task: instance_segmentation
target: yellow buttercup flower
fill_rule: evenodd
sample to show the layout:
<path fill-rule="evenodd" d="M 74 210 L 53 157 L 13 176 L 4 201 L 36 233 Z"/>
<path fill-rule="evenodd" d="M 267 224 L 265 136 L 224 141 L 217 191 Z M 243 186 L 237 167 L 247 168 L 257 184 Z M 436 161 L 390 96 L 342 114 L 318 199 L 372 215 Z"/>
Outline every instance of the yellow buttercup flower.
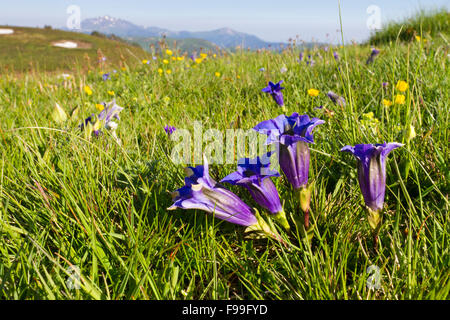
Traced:
<path fill-rule="evenodd" d="M 171 74 L 173 72 L 169 69 L 167 70 L 166 71 L 167 74 Z"/>
<path fill-rule="evenodd" d="M 163 62 L 165 64 L 169 64 L 169 61 L 166 59 L 164 59 Z"/>
<path fill-rule="evenodd" d="M 383 103 L 384 106 L 389 107 L 392 105 L 392 101 L 387 99 L 383 99 L 382 103 Z"/>
<path fill-rule="evenodd" d="M 215 72 L 215 76 L 218 77 L 222 76 L 221 75 L 220 72 Z"/>
<path fill-rule="evenodd" d="M 404 80 L 400 80 L 397 82 L 396 89 L 402 92 L 405 92 L 408 88 L 409 87 L 407 82 L 403 81 Z"/>
<path fill-rule="evenodd" d="M 121 69 L 122 71 L 126 71 L 127 70 L 126 67 L 122 67 Z"/>
<path fill-rule="evenodd" d="M 180 56 L 182 57 L 177 57 L 178 62 L 179 61 L 183 61 L 184 60 L 184 56 Z"/>
<path fill-rule="evenodd" d="M 404 104 L 406 99 L 407 98 L 403 95 L 396 95 L 394 100 L 395 104 Z"/>
<path fill-rule="evenodd" d="M 215 54 L 213 54 L 213 58 L 216 58 L 218 56 Z"/>
<path fill-rule="evenodd" d="M 146 59 L 142 60 L 143 65 L 144 64 L 148 64 L 148 60 L 144 60 Z"/>
<path fill-rule="evenodd" d="M 115 92 L 113 91 L 107 91 L 107 92 L 110 96 L 114 96 L 115 94 Z"/>
<path fill-rule="evenodd" d="M 205 59 L 207 56 L 207 54 L 205 53 L 201 53 L 200 55 L 202 59 Z"/>
<path fill-rule="evenodd" d="M 374 118 L 374 114 L 373 112 L 369 112 L 362 115 L 362 116 L 367 119 L 372 119 Z"/>
<path fill-rule="evenodd" d="M 195 61 L 198 65 L 199 64 L 204 60 L 201 58 L 196 58 Z"/>
<path fill-rule="evenodd" d="M 170 58 L 174 61 L 178 60 L 175 58 L 177 57 L 175 57 Z"/>
<path fill-rule="evenodd" d="M 173 53 L 170 49 L 167 49 L 166 52 L 167 55 L 171 56 Z"/>
<path fill-rule="evenodd" d="M 241 79 L 240 75 L 237 75 L 237 79 Z"/>
<path fill-rule="evenodd" d="M 92 90 L 89 86 L 85 85 L 87 86 L 84 86 L 84 90 L 86 94 L 90 96 L 90 94 L 91 96 L 93 92 Z"/>
<path fill-rule="evenodd" d="M 104 105 L 102 104 L 97 104 L 95 105 L 97 110 L 100 111 L 102 111 L 104 109 Z"/>
<path fill-rule="evenodd" d="M 311 88 L 312 89 L 308 89 L 307 92 L 309 96 L 313 97 L 317 97 L 319 94 L 319 90 L 318 90 Z"/>
<path fill-rule="evenodd" d="M 160 68 L 157 70 L 159 74 L 162 74 L 163 72 L 164 71 Z"/>

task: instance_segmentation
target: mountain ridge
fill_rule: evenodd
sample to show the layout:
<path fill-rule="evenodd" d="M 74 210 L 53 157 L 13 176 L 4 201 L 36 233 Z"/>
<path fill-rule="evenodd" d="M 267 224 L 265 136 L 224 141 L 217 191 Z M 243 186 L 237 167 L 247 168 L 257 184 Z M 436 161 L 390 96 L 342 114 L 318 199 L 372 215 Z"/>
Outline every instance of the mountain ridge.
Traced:
<path fill-rule="evenodd" d="M 138 37 L 139 38 L 165 37 L 175 39 L 186 39 L 190 38 L 206 40 L 222 48 L 233 48 L 237 46 L 253 49 L 272 48 L 279 47 L 281 44 L 286 45 L 285 43 L 269 42 L 263 40 L 254 35 L 236 31 L 228 27 L 224 27 L 207 31 L 188 31 L 184 30 L 178 31 L 174 31 L 153 26 L 146 27 L 135 24 L 126 20 L 112 17 L 108 15 L 100 17 L 84 19 L 81 23 L 81 32 L 91 32 L 95 31 L 107 34 L 114 34 L 121 37 L 132 38 Z"/>

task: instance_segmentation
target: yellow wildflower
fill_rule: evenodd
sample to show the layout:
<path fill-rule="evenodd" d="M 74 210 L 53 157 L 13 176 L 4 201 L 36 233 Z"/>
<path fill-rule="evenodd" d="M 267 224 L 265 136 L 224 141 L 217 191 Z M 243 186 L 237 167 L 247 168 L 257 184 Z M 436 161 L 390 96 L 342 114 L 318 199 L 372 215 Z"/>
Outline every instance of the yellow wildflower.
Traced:
<path fill-rule="evenodd" d="M 383 99 L 383 102 L 382 102 L 384 106 L 389 107 L 392 105 L 392 101 L 387 99 Z"/>
<path fill-rule="evenodd" d="M 167 74 L 171 74 L 173 72 L 169 69 L 167 70 L 166 71 Z"/>
<path fill-rule="evenodd" d="M 157 70 L 159 74 L 162 74 L 163 72 L 164 71 L 160 68 Z"/>
<path fill-rule="evenodd" d="M 115 92 L 113 91 L 107 91 L 108 95 L 113 96 L 115 95 Z"/>
<path fill-rule="evenodd" d="M 143 60 L 142 61 L 143 64 L 148 64 L 148 60 L 145 59 Z"/>
<path fill-rule="evenodd" d="M 122 71 L 126 71 L 127 70 L 126 67 L 122 67 L 121 69 Z"/>
<path fill-rule="evenodd" d="M 172 56 L 173 52 L 169 49 L 167 49 L 166 52 L 167 55 Z"/>
<path fill-rule="evenodd" d="M 86 94 L 90 96 L 90 94 L 91 96 L 93 92 L 92 90 L 89 86 L 85 85 L 87 86 L 84 86 L 84 90 Z"/>
<path fill-rule="evenodd" d="M 205 53 L 201 53 L 200 55 L 202 59 L 205 59 L 207 56 L 207 54 Z"/>
<path fill-rule="evenodd" d="M 221 75 L 220 72 L 215 72 L 215 76 L 218 77 L 222 76 Z"/>
<path fill-rule="evenodd" d="M 169 64 L 169 61 L 166 59 L 164 59 L 163 62 L 165 64 Z"/>
<path fill-rule="evenodd" d="M 369 112 L 362 115 L 362 116 L 367 119 L 372 119 L 374 118 L 374 114 L 373 112 Z"/>
<path fill-rule="evenodd" d="M 318 90 L 311 88 L 312 89 L 308 89 L 307 92 L 309 96 L 313 97 L 317 97 L 319 94 L 319 90 Z"/>
<path fill-rule="evenodd" d="M 175 57 L 170 58 L 174 61 L 176 61 L 178 59 Z"/>
<path fill-rule="evenodd" d="M 102 104 L 96 104 L 95 106 L 98 111 L 102 111 L 104 109 L 104 105 Z"/>
<path fill-rule="evenodd" d="M 405 96 L 400 94 L 401 95 L 396 95 L 395 98 L 394 102 L 396 103 L 394 104 L 404 104 L 406 99 L 406 97 Z"/>
<path fill-rule="evenodd" d="M 178 62 L 179 61 L 183 61 L 184 60 L 184 56 L 180 56 L 182 57 L 177 57 Z"/>
<path fill-rule="evenodd" d="M 409 87 L 407 82 L 403 81 L 404 80 L 400 80 L 397 82 L 396 89 L 402 92 L 405 92 L 408 88 Z"/>

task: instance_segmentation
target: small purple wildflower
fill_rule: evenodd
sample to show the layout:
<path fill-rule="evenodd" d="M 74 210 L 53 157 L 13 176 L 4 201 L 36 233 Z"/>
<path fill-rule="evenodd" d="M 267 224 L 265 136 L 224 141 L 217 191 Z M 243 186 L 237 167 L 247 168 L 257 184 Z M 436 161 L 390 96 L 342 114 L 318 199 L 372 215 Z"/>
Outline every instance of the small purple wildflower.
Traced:
<path fill-rule="evenodd" d="M 277 104 L 280 106 L 283 106 L 284 104 L 283 94 L 282 94 L 281 90 L 283 90 L 285 88 L 280 86 L 283 82 L 283 79 L 276 84 L 272 83 L 274 82 L 269 82 L 268 87 L 262 89 L 262 92 L 269 93 Z"/>
<path fill-rule="evenodd" d="M 165 131 L 170 137 L 175 130 L 176 130 L 176 127 L 166 125 L 164 128 Z"/>
<path fill-rule="evenodd" d="M 366 63 L 368 65 L 373 62 L 376 57 L 377 57 L 380 52 L 380 51 L 374 48 L 373 48 L 371 52 L 371 54 L 367 60 Z"/>

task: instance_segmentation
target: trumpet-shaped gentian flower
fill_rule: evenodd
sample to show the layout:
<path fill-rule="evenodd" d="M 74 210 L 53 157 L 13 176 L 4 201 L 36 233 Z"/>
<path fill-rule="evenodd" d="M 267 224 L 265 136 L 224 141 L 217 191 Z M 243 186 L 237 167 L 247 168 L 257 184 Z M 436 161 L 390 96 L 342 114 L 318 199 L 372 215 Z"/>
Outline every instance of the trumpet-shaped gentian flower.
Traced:
<path fill-rule="evenodd" d="M 168 209 L 173 210 L 177 208 L 188 209 L 199 209 L 207 212 L 222 220 L 235 224 L 246 226 L 256 225 L 258 221 L 251 208 L 244 203 L 237 195 L 219 185 L 209 176 L 207 159 L 205 157 L 203 166 L 190 167 L 186 168 L 187 177 L 185 179 L 185 186 L 172 193 L 174 200 L 174 204 Z"/>
<path fill-rule="evenodd" d="M 306 63 L 307 65 L 314 66 L 315 62 L 312 56 L 310 55 L 308 55 L 308 61 Z"/>
<path fill-rule="evenodd" d="M 279 148 L 279 164 L 287 179 L 296 190 L 306 186 L 308 182 L 310 154 L 308 143 L 314 143 L 312 130 L 318 125 L 325 122 L 317 118 L 310 119 L 308 115 L 301 115 L 294 113 L 290 116 L 281 115 L 276 118 L 259 123 L 254 129 L 260 133 L 268 135 L 267 144 L 276 143 Z"/>
<path fill-rule="evenodd" d="M 394 149 L 403 146 L 399 143 L 385 143 L 383 144 L 359 144 L 354 146 L 345 146 L 340 151 L 352 153 L 358 160 L 358 179 L 361 191 L 363 195 L 366 206 L 374 212 L 378 212 L 382 210 L 385 196 L 386 178 L 386 159 L 388 154 Z"/>
<path fill-rule="evenodd" d="M 304 57 L 304 56 L 303 52 L 301 52 L 299 53 L 299 57 L 298 61 L 299 63 L 303 61 Z"/>
<path fill-rule="evenodd" d="M 106 73 L 102 75 L 102 77 L 103 81 L 107 81 L 110 77 L 110 73 Z"/>
<path fill-rule="evenodd" d="M 233 185 L 237 185 L 245 187 L 250 193 L 253 198 L 258 204 L 274 214 L 276 214 L 283 211 L 280 201 L 279 195 L 275 186 L 269 177 L 278 177 L 280 176 L 278 172 L 270 169 L 270 157 L 271 153 L 266 154 L 267 159 L 264 164 L 260 156 L 254 159 L 244 158 L 239 160 L 237 171 L 232 173 L 221 180 L 221 182 L 227 182 Z"/>
<path fill-rule="evenodd" d="M 380 51 L 374 48 L 373 50 L 372 48 L 371 54 L 367 60 L 366 63 L 367 65 L 373 62 L 376 57 L 377 57 L 380 52 Z"/>
<path fill-rule="evenodd" d="M 333 103 L 337 104 L 341 106 L 345 106 L 346 103 L 344 98 L 338 95 L 332 91 L 329 91 L 327 94 L 327 95 L 333 102 Z"/>
<path fill-rule="evenodd" d="M 271 95 L 274 100 L 278 105 L 283 106 L 284 104 L 283 94 L 280 92 L 285 88 L 280 86 L 283 82 L 283 79 L 276 84 L 272 83 L 274 82 L 269 82 L 268 87 L 262 89 L 263 92 L 268 93 Z"/>

